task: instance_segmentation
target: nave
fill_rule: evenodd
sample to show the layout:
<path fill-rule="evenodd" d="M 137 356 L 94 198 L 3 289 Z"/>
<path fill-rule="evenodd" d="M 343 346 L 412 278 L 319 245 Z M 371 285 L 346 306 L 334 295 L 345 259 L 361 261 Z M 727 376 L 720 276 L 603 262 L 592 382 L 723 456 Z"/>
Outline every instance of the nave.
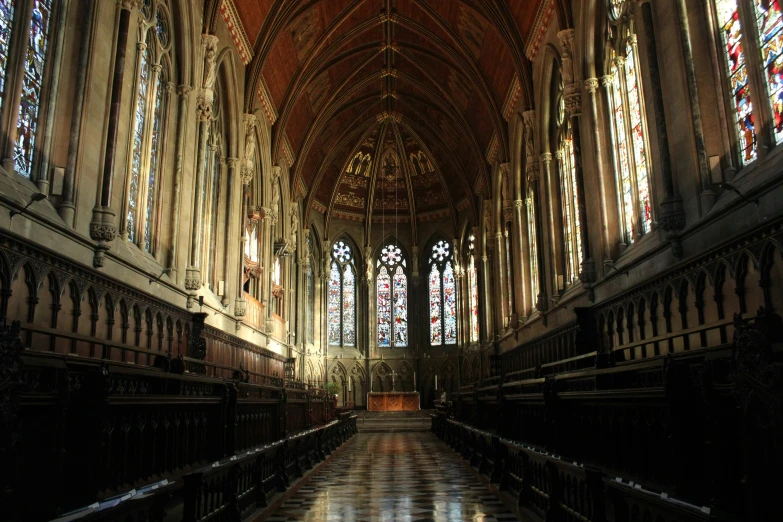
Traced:
<path fill-rule="evenodd" d="M 347 443 L 294 494 L 289 498 L 268 518 L 266 522 L 321 521 L 361 522 L 366 521 L 517 521 L 517 517 L 468 470 L 456 453 L 430 433 L 360 433 Z"/>

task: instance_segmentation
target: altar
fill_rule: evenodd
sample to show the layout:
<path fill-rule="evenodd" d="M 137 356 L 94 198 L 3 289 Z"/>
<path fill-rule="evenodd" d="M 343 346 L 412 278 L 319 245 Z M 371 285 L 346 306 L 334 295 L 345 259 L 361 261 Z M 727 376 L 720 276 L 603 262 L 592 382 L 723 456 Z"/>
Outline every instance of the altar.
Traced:
<path fill-rule="evenodd" d="M 368 395 L 368 411 L 384 411 L 388 412 L 399 411 L 413 411 L 420 410 L 420 398 L 418 392 L 370 392 Z"/>

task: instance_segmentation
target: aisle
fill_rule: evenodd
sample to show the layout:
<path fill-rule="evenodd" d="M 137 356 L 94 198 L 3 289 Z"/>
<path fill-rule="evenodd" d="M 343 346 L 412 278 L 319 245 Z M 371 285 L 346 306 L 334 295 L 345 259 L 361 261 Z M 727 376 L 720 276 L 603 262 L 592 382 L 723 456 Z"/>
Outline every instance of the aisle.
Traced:
<path fill-rule="evenodd" d="M 513 521 L 517 518 L 467 470 L 457 455 L 430 433 L 359 433 L 340 452 L 313 476 L 310 481 L 268 518 L 268 522 L 287 521 L 429 521 Z"/>

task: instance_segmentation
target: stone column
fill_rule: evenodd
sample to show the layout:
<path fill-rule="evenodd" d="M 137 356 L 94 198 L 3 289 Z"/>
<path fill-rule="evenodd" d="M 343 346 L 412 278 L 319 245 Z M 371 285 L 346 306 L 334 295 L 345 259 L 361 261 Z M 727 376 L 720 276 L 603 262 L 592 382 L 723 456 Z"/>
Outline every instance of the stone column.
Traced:
<path fill-rule="evenodd" d="M 606 190 L 607 179 L 603 161 L 603 152 L 602 129 L 600 123 L 598 104 L 598 94 L 599 80 L 595 78 L 590 78 L 585 81 L 585 87 L 589 95 L 589 100 L 590 118 L 592 121 L 596 171 L 598 183 L 602 214 L 602 222 L 601 226 L 602 230 L 602 247 L 604 260 L 611 263 L 612 259 L 611 250 L 611 242 L 609 234 L 609 225 L 610 222 L 608 214 L 609 203 Z"/>
<path fill-rule="evenodd" d="M 536 223 L 539 225 L 535 227 L 537 250 L 537 259 L 538 273 L 531 273 L 531 277 L 538 277 L 538 295 L 530 297 L 535 300 L 536 308 L 542 312 L 548 310 L 548 303 L 546 285 L 546 278 L 545 259 L 543 247 L 543 215 L 541 205 L 539 182 L 539 174 L 540 170 L 537 162 L 535 162 L 529 171 L 527 180 L 530 185 L 532 196 L 531 200 L 528 204 L 532 205 Z"/>
<path fill-rule="evenodd" d="M 194 208 L 191 232 L 191 245 L 188 264 L 185 277 L 185 286 L 188 291 L 188 308 L 192 307 L 196 293 L 202 287 L 201 262 L 205 203 L 202 196 L 202 188 L 205 182 L 205 164 L 208 130 L 212 115 L 214 96 L 213 85 L 214 87 L 218 37 L 212 35 L 202 34 L 202 50 L 204 58 L 202 85 L 198 97 L 197 113 L 198 121 L 198 144 L 196 164 L 196 172 L 194 188 Z"/>
<path fill-rule="evenodd" d="M 189 95 L 192 89 L 189 85 L 180 85 L 177 89 L 178 101 L 177 124 L 177 136 L 175 156 L 175 166 L 173 190 L 173 202 L 170 220 L 171 220 L 171 248 L 168 263 L 169 277 L 175 278 L 178 265 L 178 260 L 180 220 L 179 221 L 181 204 L 182 182 L 184 162 L 184 152 L 187 117 L 187 110 L 189 99 Z"/>
<path fill-rule="evenodd" d="M 52 59 L 53 63 L 47 105 L 46 121 L 44 127 L 43 143 L 38 156 L 37 176 L 33 178 L 36 182 L 40 192 L 49 195 L 49 172 L 51 146 L 55 115 L 59 93 L 59 81 L 62 62 L 63 45 L 66 28 L 67 15 L 71 0 L 61 0 L 58 5 L 57 25 L 52 39 L 53 51 Z M 90 34 L 89 23 L 86 32 Z"/>
<path fill-rule="evenodd" d="M 72 105 L 74 110 L 70 125 L 68 153 L 63 181 L 62 196 L 58 208 L 58 213 L 68 227 L 74 226 L 75 208 L 76 165 L 80 142 L 82 117 L 84 112 L 85 89 L 90 55 L 90 45 L 95 14 L 95 2 L 91 0 L 82 0 L 85 9 L 76 75 L 73 101 Z"/>
<path fill-rule="evenodd" d="M 559 280 L 563 277 L 559 244 L 554 238 L 558 237 L 560 225 L 560 214 L 555 208 L 553 204 L 553 195 L 558 193 L 558 183 L 555 175 L 553 175 L 551 166 L 553 157 L 551 153 L 544 153 L 540 155 L 541 165 L 549 197 L 544 198 L 546 203 L 548 222 L 549 250 L 550 268 L 552 275 L 553 298 L 559 298 L 560 292 Z M 539 282 L 543 292 L 546 287 L 546 278 Z M 544 245 L 540 244 L 538 249 L 543 249 Z"/>
<path fill-rule="evenodd" d="M 498 286 L 496 294 L 501 301 L 495 310 L 495 329 L 497 334 L 502 334 L 505 326 L 506 320 L 511 314 L 511 310 L 508 309 L 508 304 L 507 273 L 505 265 L 506 257 L 505 252 L 506 248 L 505 244 L 504 223 L 502 208 L 503 203 L 502 184 L 503 177 L 508 175 L 510 163 L 502 163 L 499 167 L 497 187 L 493 209 L 495 212 L 495 242 L 497 255 L 496 262 L 496 268 L 497 272 L 495 279 Z"/>
<path fill-rule="evenodd" d="M 110 248 L 108 244 L 116 238 L 117 228 L 114 219 L 116 214 L 112 206 L 113 175 L 118 169 L 116 153 L 120 114 L 122 106 L 122 92 L 124 80 L 125 62 L 127 44 L 131 12 L 138 4 L 137 0 L 118 0 L 119 20 L 115 53 L 112 85 L 104 160 L 99 186 L 97 203 L 93 210 L 93 214 L 90 226 L 90 238 L 97 242 L 92 265 L 96 268 L 103 267 L 105 260 L 105 254 Z"/>
<path fill-rule="evenodd" d="M 484 304 L 484 316 L 485 338 L 486 341 L 493 341 L 492 314 L 495 304 L 490 302 L 490 296 L 491 280 L 489 276 L 489 269 L 490 265 L 485 245 L 485 249 L 481 258 L 481 263 L 482 285 L 483 289 L 482 296 Z"/>
<path fill-rule="evenodd" d="M 581 148 L 580 118 L 581 114 L 581 86 L 575 79 L 575 72 L 572 61 L 574 30 L 568 29 L 557 33 L 563 52 L 561 69 L 564 83 L 564 99 L 566 110 L 571 121 L 572 140 L 574 152 L 575 172 L 577 188 L 577 201 L 581 231 L 580 237 L 582 252 L 581 271 L 579 277 L 587 289 L 590 300 L 593 300 L 592 284 L 596 279 L 595 265 L 591 253 L 589 239 L 589 225 L 587 217 L 585 187 Z"/>
<path fill-rule="evenodd" d="M 645 46 L 648 57 L 648 71 L 650 79 L 650 91 L 653 101 L 653 107 L 656 118 L 656 126 L 659 145 L 661 179 L 664 191 L 664 198 L 661 204 L 661 214 L 658 221 L 672 247 L 672 254 L 679 260 L 683 255 L 680 237 L 680 232 L 685 226 L 685 215 L 682 209 L 682 201 L 674 186 L 665 115 L 665 106 L 662 91 L 652 11 L 649 1 L 644 1 L 641 6 L 645 37 Z"/>
<path fill-rule="evenodd" d="M 697 157 L 697 161 L 700 177 L 701 193 L 700 197 L 702 215 L 706 215 L 715 204 L 716 196 L 712 188 L 712 183 L 702 121 L 698 92 L 697 80 L 691 43 L 691 37 L 686 5 L 684 0 L 676 0 L 678 25 L 682 47 L 693 127 Z"/>
<path fill-rule="evenodd" d="M 230 268 L 231 253 L 236 248 L 235 239 L 239 239 L 240 248 L 245 235 L 241 233 L 239 238 L 235 237 L 234 224 L 236 220 L 233 215 L 236 198 L 234 186 L 234 182 L 239 161 L 237 158 L 226 158 L 227 172 L 227 181 L 226 222 L 224 264 L 224 295 L 222 296 L 221 303 L 224 308 L 228 306 L 230 302 L 230 293 L 233 292 L 234 285 L 230 285 Z M 240 198 L 240 219 L 244 218 L 241 212 L 243 198 Z M 243 249 L 239 251 L 240 259 L 244 254 Z M 237 294 L 237 298 L 241 294 Z"/>

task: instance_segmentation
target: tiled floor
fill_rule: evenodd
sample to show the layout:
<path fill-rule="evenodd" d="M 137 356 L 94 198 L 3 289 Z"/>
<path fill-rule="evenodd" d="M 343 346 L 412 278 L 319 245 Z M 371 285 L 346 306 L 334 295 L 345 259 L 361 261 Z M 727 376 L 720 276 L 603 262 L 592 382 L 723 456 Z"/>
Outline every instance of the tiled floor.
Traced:
<path fill-rule="evenodd" d="M 469 472 L 454 452 L 430 433 L 359 433 L 294 495 L 266 520 L 270 522 L 288 521 L 516 521 L 516 517 Z"/>

